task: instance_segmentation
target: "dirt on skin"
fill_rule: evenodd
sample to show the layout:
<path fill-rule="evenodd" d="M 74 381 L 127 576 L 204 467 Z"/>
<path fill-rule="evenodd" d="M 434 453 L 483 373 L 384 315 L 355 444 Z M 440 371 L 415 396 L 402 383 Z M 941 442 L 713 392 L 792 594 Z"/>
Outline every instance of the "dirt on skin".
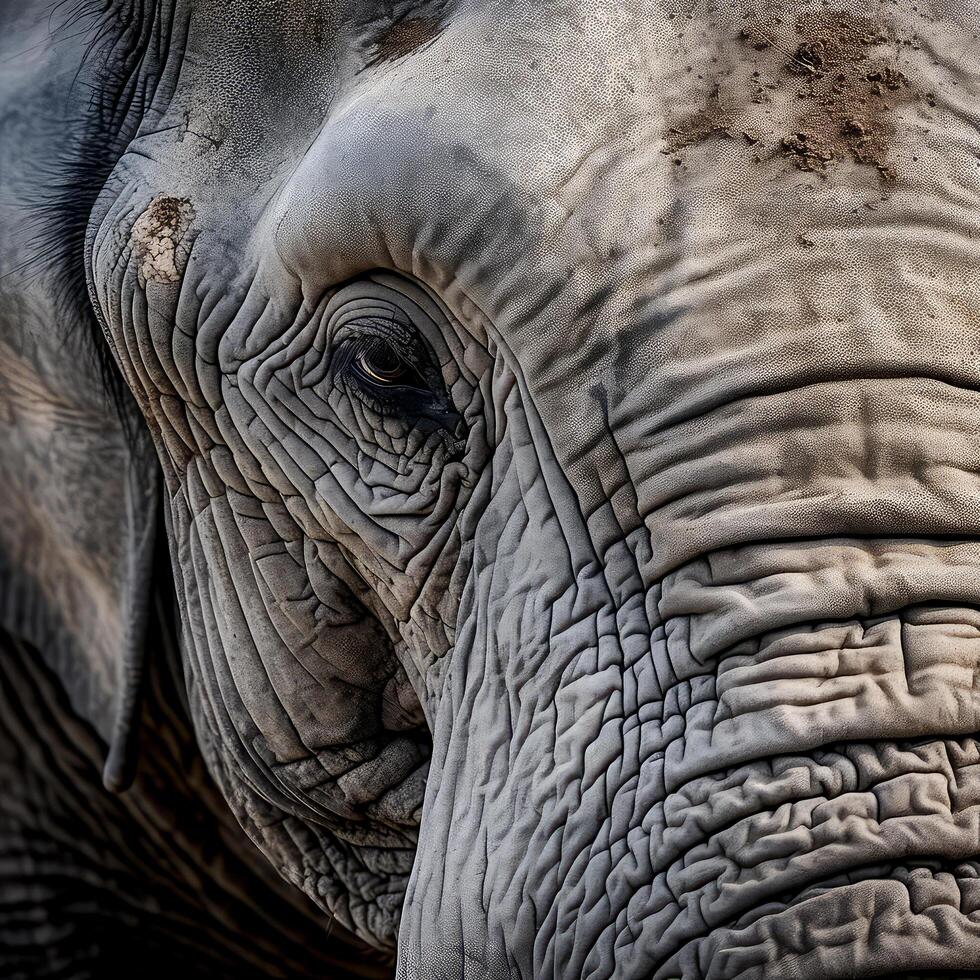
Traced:
<path fill-rule="evenodd" d="M 716 86 L 709 95 L 705 108 L 668 130 L 667 147 L 665 152 L 672 155 L 685 148 L 700 143 L 713 136 L 721 136 L 740 139 L 750 146 L 755 147 L 763 138 L 760 133 L 751 128 L 743 128 L 738 125 L 738 113 L 732 106 L 725 104 L 721 95 L 720 87 Z M 673 163 L 678 164 L 682 162 L 676 155 Z M 756 162 L 761 159 L 756 155 Z"/>
<path fill-rule="evenodd" d="M 784 26 L 778 15 L 747 14 L 738 40 L 760 63 L 751 76 L 750 101 L 755 105 L 770 103 L 773 92 L 792 88 L 796 115 L 782 132 L 775 126 L 768 132 L 738 125 L 745 102 L 745 92 L 727 92 L 724 79 L 715 80 L 700 111 L 682 120 L 668 131 L 665 152 L 672 154 L 715 135 L 744 139 L 750 146 L 773 141 L 772 151 L 802 170 L 825 173 L 835 165 L 847 161 L 876 169 L 883 181 L 894 181 L 896 175 L 888 155 L 896 135 L 895 107 L 928 98 L 897 68 L 896 54 L 901 44 L 888 24 L 843 11 L 825 9 L 801 14 L 794 20 L 795 33 Z"/>
<path fill-rule="evenodd" d="M 130 237 L 138 262 L 138 274 L 140 285 L 144 287 L 147 282 L 176 283 L 180 280 L 189 250 L 184 239 L 196 212 L 188 199 L 168 196 L 159 196 L 154 198 L 133 225 Z"/>
<path fill-rule="evenodd" d="M 892 110 L 901 103 L 913 101 L 918 95 L 905 75 L 897 69 L 889 55 L 876 55 L 875 51 L 895 41 L 869 19 L 833 12 L 799 17 L 796 29 L 803 37 L 786 70 L 800 76 L 803 82 L 799 94 L 807 109 L 799 116 L 797 131 L 784 137 L 781 144 L 784 151 L 801 170 L 820 170 L 832 161 L 850 157 L 857 163 L 874 167 L 885 180 L 895 180 L 895 173 L 888 161 L 888 151 L 895 135 Z"/>
<path fill-rule="evenodd" d="M 720 87 L 716 85 L 709 95 L 704 109 L 687 118 L 668 130 L 667 152 L 672 153 L 684 148 L 701 142 L 713 135 L 719 135 L 731 137 L 735 135 L 735 121 L 737 114 L 734 109 L 722 102 Z"/>
<path fill-rule="evenodd" d="M 417 51 L 433 41 L 441 33 L 442 23 L 437 17 L 427 16 L 404 17 L 391 24 L 375 44 L 371 63 L 394 61 Z"/>

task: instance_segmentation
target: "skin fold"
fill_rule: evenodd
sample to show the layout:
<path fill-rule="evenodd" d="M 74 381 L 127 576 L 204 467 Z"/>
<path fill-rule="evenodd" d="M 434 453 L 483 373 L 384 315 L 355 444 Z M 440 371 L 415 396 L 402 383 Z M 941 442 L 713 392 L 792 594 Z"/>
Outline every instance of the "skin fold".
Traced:
<path fill-rule="evenodd" d="M 21 138 L 5 152 L 3 218 L 22 229 L 5 249 L 0 411 L 7 407 L 0 531 L 6 629 L 28 641 L 110 753 L 105 782 L 121 787 L 137 768 L 134 733 L 156 621 L 147 604 L 161 578 L 174 593 L 177 668 L 200 755 L 236 821 L 280 876 L 313 901 L 341 947 L 396 955 L 399 980 L 901 976 L 975 970 L 980 960 L 980 360 L 977 249 L 980 178 L 980 14 L 968 3 L 413 2 L 159 2 L 10 14 L 4 127 Z"/>

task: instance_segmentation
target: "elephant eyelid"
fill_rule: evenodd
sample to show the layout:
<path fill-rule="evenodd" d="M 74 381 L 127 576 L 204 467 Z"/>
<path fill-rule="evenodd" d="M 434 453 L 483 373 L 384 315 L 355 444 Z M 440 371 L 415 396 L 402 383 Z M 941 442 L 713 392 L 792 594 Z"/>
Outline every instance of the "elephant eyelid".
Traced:
<path fill-rule="evenodd" d="M 447 366 L 437 354 L 438 340 L 433 341 L 425 333 L 426 327 L 435 328 L 437 324 L 422 310 L 423 324 L 418 324 L 411 314 L 412 304 L 399 302 L 392 289 L 382 297 L 368 288 L 363 292 L 355 286 L 328 318 L 328 331 L 326 376 L 334 392 L 344 397 L 359 415 L 366 408 L 368 414 L 361 419 L 377 430 L 385 446 L 393 432 L 443 433 L 455 439 L 466 426 L 446 383 Z M 397 423 L 402 429 L 389 430 L 389 423 Z"/>

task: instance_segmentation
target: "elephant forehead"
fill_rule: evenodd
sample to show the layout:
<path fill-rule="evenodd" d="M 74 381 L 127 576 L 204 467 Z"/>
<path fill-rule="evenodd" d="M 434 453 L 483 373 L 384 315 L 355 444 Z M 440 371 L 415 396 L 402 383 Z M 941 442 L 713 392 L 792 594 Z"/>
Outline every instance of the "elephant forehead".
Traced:
<path fill-rule="evenodd" d="M 577 345 L 593 337 L 600 346 L 635 320 L 634 309 L 674 285 L 758 256 L 769 258 L 787 239 L 806 248 L 813 225 L 836 225 L 847 212 L 874 202 L 893 185 L 934 194 L 937 168 L 962 185 L 964 166 L 975 179 L 975 118 L 956 88 L 965 63 L 975 61 L 969 26 L 911 5 L 799 4 L 785 10 L 748 4 L 603 3 L 388 5 L 388 14 L 370 4 L 337 21 L 332 50 L 302 4 L 290 6 L 268 39 L 250 37 L 234 15 L 198 5 L 178 95 L 156 134 L 158 164 L 149 181 L 190 197 L 202 228 L 242 218 L 258 261 L 281 281 L 281 259 L 313 296 L 364 270 L 394 264 L 440 286 L 452 276 L 512 343 L 554 349 L 542 326 Z M 206 133 L 194 122 L 204 106 L 210 118 Z M 821 180 L 834 192 L 819 195 Z"/>
<path fill-rule="evenodd" d="M 440 286 L 453 277 L 513 344 L 554 349 L 554 338 L 603 345 L 638 321 L 649 298 L 761 262 L 783 270 L 780 287 L 795 293 L 809 273 L 797 253 L 816 244 L 812 231 L 887 224 L 907 252 L 924 209 L 948 227 L 960 205 L 973 206 L 976 191 L 975 112 L 958 91 L 957 67 L 936 57 L 938 48 L 963 39 L 959 24 L 883 9 L 872 14 L 803 4 L 783 15 L 735 5 L 719 12 L 674 13 L 667 6 L 590 4 L 587 9 L 472 12 L 461 8 L 408 55 L 371 66 L 347 82 L 317 138 L 306 148 L 254 238 L 261 253 L 274 237 L 277 254 L 313 294 L 372 266 L 396 266 Z M 849 254 L 852 271 L 873 273 L 884 237 L 871 235 L 865 255 Z"/>
<path fill-rule="evenodd" d="M 798 4 L 785 12 L 735 4 L 720 12 L 649 4 L 589 4 L 588 9 L 458 12 L 418 50 L 352 82 L 270 213 L 278 260 L 298 274 L 311 297 L 361 271 L 394 264 L 447 292 L 451 282 L 477 304 L 515 360 L 564 453 L 587 456 L 613 416 L 645 419 L 640 444 L 656 430 L 738 396 L 885 371 L 945 376 L 952 351 L 961 363 L 974 329 L 973 240 L 978 186 L 976 114 L 958 76 L 976 58 L 957 19 L 900 6 Z"/>
<path fill-rule="evenodd" d="M 210 226 L 222 224 L 251 259 L 237 264 L 246 280 L 282 301 L 286 323 L 298 280 L 311 309 L 331 288 L 378 267 L 406 271 L 432 286 L 450 303 L 459 293 L 483 312 L 566 458 L 587 461 L 614 417 L 634 424 L 636 447 L 678 421 L 763 390 L 909 370 L 941 378 L 973 356 L 964 348 L 977 308 L 973 239 L 978 186 L 976 110 L 963 76 L 975 69 L 976 51 L 963 42 L 970 32 L 947 12 L 915 11 L 913 5 L 799 4 L 785 11 L 743 4 L 675 10 L 668 3 L 572 5 L 456 4 L 434 13 L 424 6 L 349 24 L 338 43 L 354 45 L 337 71 L 333 101 L 277 147 L 279 173 L 261 188 L 195 184 L 196 146 L 186 126 L 159 130 L 155 172 L 144 171 L 154 191 L 177 187 L 193 213 L 198 269 L 224 290 L 227 252 L 205 248 Z M 238 92 L 261 103 L 262 119 L 288 94 L 290 72 L 310 72 L 310 62 L 269 62 L 264 71 L 278 83 Z M 186 76 L 200 97 L 211 67 L 197 57 Z M 236 145 L 238 153 L 265 153 L 256 141 Z"/>
<path fill-rule="evenodd" d="M 581 261 L 581 228 L 568 227 L 573 215 L 586 216 L 593 240 L 617 217 L 612 210 L 651 212 L 650 191 L 658 192 L 661 208 L 669 193 L 669 168 L 650 135 L 662 131 L 661 97 L 639 97 L 634 80 L 659 72 L 652 15 L 642 20 L 616 7 L 615 24 L 597 14 L 595 5 L 557 13 L 537 10 L 459 14 L 420 50 L 394 64 L 371 67 L 347 86 L 315 142 L 307 149 L 272 212 L 278 252 L 315 293 L 359 266 L 397 264 L 409 270 L 426 260 L 435 269 L 449 270 L 474 291 L 492 318 L 506 320 L 507 298 L 541 280 L 542 266 L 560 238 L 572 239 L 551 262 L 558 280 L 567 277 L 566 264 Z M 638 168 L 635 150 L 642 139 L 654 152 L 643 155 L 641 181 L 626 177 L 624 170 Z M 597 192 L 595 182 L 616 175 L 614 196 Z M 645 201 L 630 200 L 641 190 Z"/>

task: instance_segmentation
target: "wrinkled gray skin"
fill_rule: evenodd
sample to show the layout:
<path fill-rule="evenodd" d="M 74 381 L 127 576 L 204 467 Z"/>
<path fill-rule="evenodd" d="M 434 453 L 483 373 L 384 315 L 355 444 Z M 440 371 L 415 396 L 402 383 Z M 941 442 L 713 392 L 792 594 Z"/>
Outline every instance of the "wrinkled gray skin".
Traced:
<path fill-rule="evenodd" d="M 126 72 L 145 95 L 114 104 L 120 147 L 86 219 L 82 258 L 91 304 L 159 455 L 187 689 L 198 741 L 235 817 L 279 871 L 357 937 L 397 952 L 400 979 L 834 977 L 975 968 L 980 958 L 980 468 L 980 70 L 977 8 L 952 2 L 831 5 L 838 31 L 860 34 L 835 94 L 884 106 L 871 122 L 836 116 L 813 92 L 837 77 L 803 49 L 821 6 L 648 2 L 313 3 L 201 0 L 150 11 L 143 54 Z M 138 464 L 127 499 L 124 465 L 75 470 L 69 455 L 30 501 L 3 497 L 5 550 L 15 555 L 29 507 L 61 541 L 22 557 L 18 580 L 40 582 L 48 615 L 62 617 L 45 655 L 74 681 L 73 700 L 112 736 L 127 708 L 113 675 L 142 601 L 139 543 L 150 520 Z M 807 111 L 849 144 L 808 159 L 797 135 Z M 70 590 L 99 588 L 106 611 L 85 619 Z M 89 63 L 122 58 L 129 36 L 96 44 Z M 373 382 L 363 366 L 395 363 L 402 383 Z M 902 77 L 876 83 L 873 70 L 886 62 Z M 73 444 L 112 438 L 109 423 Z"/>

